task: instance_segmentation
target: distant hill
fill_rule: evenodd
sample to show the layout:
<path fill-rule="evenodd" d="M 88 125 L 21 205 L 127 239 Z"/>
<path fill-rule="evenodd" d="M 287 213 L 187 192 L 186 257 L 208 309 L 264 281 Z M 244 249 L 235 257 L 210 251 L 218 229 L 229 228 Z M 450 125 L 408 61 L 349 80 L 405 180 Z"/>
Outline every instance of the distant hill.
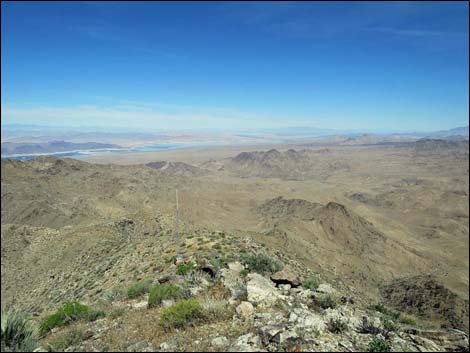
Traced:
<path fill-rule="evenodd" d="M 92 150 L 110 148 L 121 148 L 121 146 L 114 144 L 108 144 L 93 142 L 77 143 L 62 141 L 51 141 L 53 142 L 35 143 L 23 143 L 5 142 L 1 144 L 1 155 L 27 154 L 42 153 L 49 153 L 70 151 L 79 150 Z"/>
<path fill-rule="evenodd" d="M 458 127 L 448 130 L 443 130 L 434 132 L 429 134 L 428 136 L 437 137 L 444 137 L 460 135 L 463 136 L 469 136 L 469 126 L 464 126 L 462 127 Z"/>
<path fill-rule="evenodd" d="M 328 149 L 324 148 L 317 150 L 309 150 L 305 149 L 299 150 L 290 149 L 284 152 L 273 149 L 266 151 L 243 152 L 233 158 L 228 159 L 224 164 L 225 169 L 233 174 L 243 177 L 252 177 L 275 178 L 297 180 L 302 180 L 318 178 L 326 178 L 336 171 L 341 170 L 347 170 L 349 166 L 346 161 L 336 159 L 333 162 L 321 157 L 332 152 Z"/>

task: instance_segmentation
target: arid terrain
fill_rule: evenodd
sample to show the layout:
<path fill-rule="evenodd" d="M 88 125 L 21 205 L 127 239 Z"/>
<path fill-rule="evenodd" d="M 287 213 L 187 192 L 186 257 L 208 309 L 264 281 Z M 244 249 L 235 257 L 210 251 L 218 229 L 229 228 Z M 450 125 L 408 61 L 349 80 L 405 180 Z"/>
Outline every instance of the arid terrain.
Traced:
<path fill-rule="evenodd" d="M 175 276 L 175 264 L 170 263 L 178 245 L 185 261 L 206 262 L 215 258 L 236 260 L 242 251 L 266 252 L 286 264 L 303 279 L 314 274 L 337 289 L 361 311 L 379 303 L 416 319 L 419 328 L 402 334 L 419 336 L 418 330 L 455 329 L 469 333 L 469 154 L 468 141 L 423 139 L 379 145 L 340 145 L 314 146 L 298 145 L 218 146 L 92 157 L 83 160 L 42 157 L 27 161 L 1 160 L 2 306 L 15 306 L 35 315 L 38 322 L 67 301 L 76 300 L 111 310 L 112 304 L 103 304 L 104 296 L 118 286 L 128 286 L 149 276 L 161 283 L 164 276 Z M 94 325 L 80 328 L 93 332 L 81 343 L 69 344 L 75 349 L 140 350 L 155 346 L 162 350 L 224 350 L 223 345 L 211 344 L 206 332 L 215 331 L 228 337 L 232 349 L 243 349 L 235 345 L 237 334 L 224 327 L 225 323 L 206 324 L 170 333 L 149 327 L 161 309 L 138 310 L 138 302 L 127 301 L 126 312 L 117 318 L 106 317 L 102 334 Z M 254 349 L 308 349 L 358 350 L 366 347 L 370 336 L 351 338 L 351 345 L 343 346 L 332 338 L 326 343 L 303 341 L 287 348 L 269 346 L 261 335 L 262 345 Z M 458 349 L 423 333 L 419 342 L 399 335 L 409 349 Z M 176 244 L 175 189 L 179 196 L 179 231 L 182 240 Z M 244 322 L 234 325 L 253 333 L 253 326 Z M 52 337 L 46 337 L 43 346 L 64 332 L 53 330 Z M 200 337 L 200 346 L 190 344 L 192 334 Z M 145 340 L 147 346 L 129 347 Z M 439 345 L 424 344 L 427 339 Z M 289 287 L 296 287 L 289 278 Z M 223 282 L 228 287 L 226 273 Z"/>

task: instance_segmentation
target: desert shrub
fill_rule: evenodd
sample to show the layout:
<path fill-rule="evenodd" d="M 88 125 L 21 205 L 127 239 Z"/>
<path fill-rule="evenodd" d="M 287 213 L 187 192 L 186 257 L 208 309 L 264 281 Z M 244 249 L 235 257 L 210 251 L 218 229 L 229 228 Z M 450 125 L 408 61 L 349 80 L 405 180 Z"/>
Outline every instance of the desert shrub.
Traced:
<path fill-rule="evenodd" d="M 112 309 L 107 315 L 111 320 L 113 320 L 123 315 L 127 310 L 127 308 L 123 306 L 119 306 Z"/>
<path fill-rule="evenodd" d="M 369 343 L 368 348 L 368 352 L 390 352 L 391 350 L 391 344 L 384 339 L 385 338 L 378 337 L 374 337 Z"/>
<path fill-rule="evenodd" d="M 331 332 L 336 333 L 341 333 L 347 330 L 348 327 L 347 322 L 344 321 L 339 318 L 330 318 L 330 319 L 328 322 L 328 328 Z"/>
<path fill-rule="evenodd" d="M 377 334 L 381 332 L 381 328 L 376 326 L 374 322 L 374 321 L 369 320 L 367 317 L 363 317 L 362 322 L 362 324 L 359 330 L 360 333 L 367 334 Z"/>
<path fill-rule="evenodd" d="M 320 283 L 317 277 L 312 275 L 313 276 L 310 276 L 304 281 L 302 285 L 304 288 L 313 290 L 317 289 Z"/>
<path fill-rule="evenodd" d="M 195 269 L 196 267 L 197 266 L 193 263 L 182 263 L 177 266 L 176 274 L 184 276 L 185 275 L 191 270 Z"/>
<path fill-rule="evenodd" d="M 202 286 L 208 284 L 211 280 L 211 278 L 209 274 L 205 272 L 201 271 L 192 271 L 188 273 L 185 276 L 186 283 L 190 286 L 197 287 Z"/>
<path fill-rule="evenodd" d="M 63 352 L 67 348 L 71 346 L 81 344 L 83 335 L 83 330 L 78 328 L 74 328 L 70 330 L 62 333 L 55 337 L 49 342 L 50 350 L 54 352 Z"/>
<path fill-rule="evenodd" d="M 201 302 L 201 306 L 203 310 L 204 316 L 208 319 L 219 319 L 225 317 L 229 311 L 228 308 L 227 301 L 225 300 L 216 299 L 206 296 Z"/>
<path fill-rule="evenodd" d="M 399 321 L 404 324 L 411 325 L 416 325 L 416 319 L 413 317 L 409 315 L 403 314 L 402 313 L 399 317 Z"/>
<path fill-rule="evenodd" d="M 127 290 L 127 296 L 130 300 L 146 293 L 150 290 L 152 284 L 152 280 L 148 278 L 146 278 L 130 286 Z"/>
<path fill-rule="evenodd" d="M 45 334 L 51 330 L 56 327 L 63 326 L 70 324 L 71 322 L 79 320 L 94 321 L 99 318 L 104 316 L 104 312 L 92 309 L 88 306 L 81 304 L 77 302 L 71 302 L 66 304 L 62 307 L 58 309 L 55 313 L 47 317 L 41 324 L 39 329 L 42 334 Z"/>
<path fill-rule="evenodd" d="M 233 292 L 232 295 L 235 300 L 243 300 L 241 301 L 247 300 L 247 287 L 245 283 L 241 281 L 237 281 L 233 288 Z"/>
<path fill-rule="evenodd" d="M 26 351 L 24 352 L 32 351 L 37 347 L 37 332 L 33 327 L 25 314 L 14 309 L 5 310 L 1 311 L 1 352 L 10 351 Z"/>
<path fill-rule="evenodd" d="M 322 309 L 326 309 L 330 308 L 334 309 L 338 306 L 340 302 L 340 298 L 338 296 L 331 293 L 325 293 L 320 296 L 317 300 L 319 305 Z"/>
<path fill-rule="evenodd" d="M 384 319 L 383 322 L 384 334 L 387 335 L 391 332 L 395 332 L 399 331 L 399 325 L 398 325 L 392 320 L 388 319 Z"/>
<path fill-rule="evenodd" d="M 247 269 L 243 269 L 240 271 L 240 275 L 241 277 L 245 277 L 251 272 Z"/>
<path fill-rule="evenodd" d="M 179 286 L 171 284 L 158 284 L 150 290 L 148 302 L 149 307 L 155 306 L 161 304 L 162 301 L 167 299 L 178 298 L 181 294 L 181 289 Z"/>
<path fill-rule="evenodd" d="M 182 300 L 167 308 L 162 311 L 160 318 L 160 323 L 163 327 L 168 328 L 177 328 L 187 326 L 192 324 L 199 320 L 203 317 L 203 309 L 199 303 L 196 299 L 189 299 L 185 300 Z"/>
<path fill-rule="evenodd" d="M 121 286 L 117 286 L 108 291 L 104 293 L 103 298 L 108 302 L 112 302 L 125 299 L 127 295 L 126 290 L 125 288 Z"/>
<path fill-rule="evenodd" d="M 388 308 L 383 304 L 381 303 L 379 303 L 372 306 L 372 309 L 383 314 L 384 315 L 391 317 L 396 320 L 399 316 L 400 314 L 397 312 Z"/>
<path fill-rule="evenodd" d="M 241 259 L 247 266 L 249 271 L 256 272 L 262 274 L 269 273 L 273 273 L 279 271 L 283 268 L 282 264 L 276 260 L 264 254 L 250 254 L 246 255 L 242 254 Z"/>

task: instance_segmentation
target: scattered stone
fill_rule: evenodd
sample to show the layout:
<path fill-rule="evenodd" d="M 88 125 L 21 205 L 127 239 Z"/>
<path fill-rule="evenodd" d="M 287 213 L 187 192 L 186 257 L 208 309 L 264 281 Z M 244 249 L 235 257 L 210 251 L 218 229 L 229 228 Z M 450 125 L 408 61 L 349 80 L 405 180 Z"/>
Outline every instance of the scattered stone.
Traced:
<path fill-rule="evenodd" d="M 238 337 L 238 338 L 235 343 L 227 351 L 234 352 L 266 352 L 266 350 L 260 348 L 261 341 L 259 337 L 260 336 L 255 335 L 252 333 L 248 333 L 248 334 Z"/>
<path fill-rule="evenodd" d="M 175 302 L 173 299 L 164 299 L 166 300 L 162 300 L 162 306 L 165 308 L 172 306 Z"/>
<path fill-rule="evenodd" d="M 219 347 L 227 347 L 229 344 L 229 340 L 224 336 L 220 336 L 215 338 L 211 341 L 212 346 Z"/>
<path fill-rule="evenodd" d="M 316 314 L 304 308 L 299 307 L 294 309 L 290 314 L 289 318 L 289 322 L 295 324 L 296 328 L 307 332 L 311 332 L 321 334 L 326 330 L 326 325 L 322 318 Z"/>
<path fill-rule="evenodd" d="M 337 291 L 327 283 L 321 283 L 316 290 L 316 292 L 326 294 L 330 294 L 334 295 L 337 294 Z"/>

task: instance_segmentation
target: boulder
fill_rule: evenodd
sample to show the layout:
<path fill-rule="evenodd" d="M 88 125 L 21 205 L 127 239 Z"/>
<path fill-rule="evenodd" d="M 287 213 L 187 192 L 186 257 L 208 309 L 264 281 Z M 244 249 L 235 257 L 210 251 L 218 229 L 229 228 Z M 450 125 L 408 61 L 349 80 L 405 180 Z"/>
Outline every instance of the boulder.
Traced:
<path fill-rule="evenodd" d="M 266 350 L 261 349 L 260 345 L 261 343 L 260 337 L 252 333 L 248 333 L 248 334 L 238 337 L 238 338 L 234 344 L 228 349 L 228 351 L 233 352 L 266 352 Z"/>
<path fill-rule="evenodd" d="M 256 273 L 251 273 L 248 275 L 247 286 L 247 293 L 248 301 L 254 304 L 264 306 L 268 306 L 275 303 L 279 298 L 279 294 L 274 286 L 271 281 L 260 275 Z"/>
<path fill-rule="evenodd" d="M 249 317 L 253 315 L 254 309 L 253 305 L 249 302 L 244 301 L 237 306 L 236 310 L 237 314 L 241 316 L 242 317 Z"/>
<path fill-rule="evenodd" d="M 272 281 L 277 285 L 275 286 L 284 285 L 289 285 L 293 288 L 300 286 L 302 282 L 300 277 L 295 273 L 291 270 L 289 268 L 285 267 L 284 269 L 275 273 L 270 277 Z"/>
<path fill-rule="evenodd" d="M 326 329 L 326 325 L 322 318 L 316 314 L 302 307 L 298 307 L 293 309 L 289 316 L 289 322 L 295 325 L 296 330 L 308 332 L 322 334 Z"/>

